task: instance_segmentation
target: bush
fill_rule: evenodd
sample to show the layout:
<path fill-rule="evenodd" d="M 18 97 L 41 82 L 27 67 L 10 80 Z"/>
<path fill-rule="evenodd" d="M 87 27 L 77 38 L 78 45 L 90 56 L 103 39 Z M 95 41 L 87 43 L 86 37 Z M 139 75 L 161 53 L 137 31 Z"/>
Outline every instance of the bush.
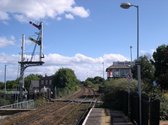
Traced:
<path fill-rule="evenodd" d="M 63 69 L 59 69 L 55 74 L 53 78 L 53 79 L 52 83 L 54 87 L 56 86 L 58 88 L 65 88 L 67 87 L 71 89 L 72 88 L 75 86 L 79 86 L 79 81 L 76 76 L 73 70 L 71 69 L 65 68 L 61 68 Z"/>
<path fill-rule="evenodd" d="M 120 93 L 124 91 L 128 91 L 128 82 L 130 82 L 126 79 L 122 78 L 123 79 L 113 79 L 109 81 L 106 81 L 104 85 L 104 94 L 103 98 L 102 98 L 104 102 L 104 106 L 108 108 L 117 109 L 118 109 L 122 106 L 120 104 L 122 100 L 121 101 L 120 94 Z M 137 84 L 136 80 L 131 80 L 130 84 L 130 88 L 131 92 L 132 92 L 136 91 L 137 85 L 135 84 Z"/>
<path fill-rule="evenodd" d="M 10 101 L 5 99 L 0 99 L 0 106 L 6 105 L 10 104 Z"/>
<path fill-rule="evenodd" d="M 46 99 L 41 96 L 35 100 L 35 107 L 39 107 L 44 105 L 47 101 Z"/>
<path fill-rule="evenodd" d="M 161 100 L 160 109 L 160 118 L 163 120 L 168 120 L 168 93 L 166 93 L 162 96 Z"/>
<path fill-rule="evenodd" d="M 113 79 L 109 81 L 106 81 L 104 85 L 105 89 L 109 91 L 118 91 L 123 90 L 127 91 L 128 90 L 128 86 L 129 82 L 127 79 L 122 78 L 120 79 Z M 133 91 L 137 90 L 137 81 L 135 80 L 131 80 L 130 85 L 130 90 Z"/>
<path fill-rule="evenodd" d="M 80 83 L 79 85 L 79 81 L 76 76 L 73 70 L 68 68 L 62 68 L 58 70 L 53 77 L 53 79 L 52 84 L 55 89 L 55 86 L 57 90 L 55 91 L 57 91 L 56 94 L 57 97 L 63 97 L 68 95 L 78 90 Z"/>

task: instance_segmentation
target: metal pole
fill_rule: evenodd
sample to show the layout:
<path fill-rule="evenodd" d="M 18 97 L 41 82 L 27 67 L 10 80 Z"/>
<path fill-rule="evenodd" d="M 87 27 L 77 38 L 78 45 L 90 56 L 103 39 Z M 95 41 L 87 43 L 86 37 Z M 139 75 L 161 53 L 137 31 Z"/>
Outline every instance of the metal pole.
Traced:
<path fill-rule="evenodd" d="M 7 93 L 6 88 L 6 64 L 5 66 L 4 74 L 4 78 L 5 90 L 5 95 Z"/>
<path fill-rule="evenodd" d="M 25 36 L 26 35 L 22 34 L 22 40 L 21 53 L 21 60 L 20 73 L 19 86 L 19 92 L 20 90 L 19 99 L 21 101 L 23 101 L 23 96 L 24 82 L 24 68 L 25 70 L 24 66 L 23 61 L 24 63 L 24 46 L 25 40 Z"/>
<path fill-rule="evenodd" d="M 141 111 L 141 70 L 140 72 L 141 68 L 140 70 L 139 54 L 139 6 L 138 5 L 134 5 L 128 2 L 129 3 L 123 3 L 119 6 L 122 7 L 120 8 L 127 9 L 133 6 L 134 7 L 136 7 L 137 11 L 137 75 L 138 79 L 137 77 L 138 81 L 138 86 L 139 100 L 139 125 L 143 124 L 142 123 L 141 120 L 142 122 L 142 118 L 141 114 L 142 116 Z"/>
<path fill-rule="evenodd" d="M 138 82 L 138 86 L 139 100 L 139 123 L 140 125 L 143 123 L 141 122 L 142 120 L 141 105 L 141 71 L 139 70 L 141 70 L 140 66 L 139 53 L 139 6 L 135 6 L 137 9 L 137 68 Z"/>
<path fill-rule="evenodd" d="M 131 67 L 132 65 L 132 46 L 130 46 L 130 53 L 131 63 Z"/>
<path fill-rule="evenodd" d="M 40 34 L 41 43 L 40 46 L 40 63 L 42 61 L 43 55 L 42 56 L 43 52 L 43 49 L 42 51 L 43 47 L 43 24 L 44 23 L 40 22 L 41 27 Z"/>
<path fill-rule="evenodd" d="M 129 70 L 128 83 L 128 116 L 130 119 L 130 90 L 131 78 L 131 69 L 129 69 L 130 71 Z"/>
<path fill-rule="evenodd" d="M 131 60 L 129 72 L 128 81 L 128 115 L 130 119 L 130 87 L 132 76 L 131 67 L 132 69 L 132 46 L 130 46 L 130 56 Z"/>
<path fill-rule="evenodd" d="M 103 65 L 103 80 L 104 78 L 104 62 L 102 63 Z"/>

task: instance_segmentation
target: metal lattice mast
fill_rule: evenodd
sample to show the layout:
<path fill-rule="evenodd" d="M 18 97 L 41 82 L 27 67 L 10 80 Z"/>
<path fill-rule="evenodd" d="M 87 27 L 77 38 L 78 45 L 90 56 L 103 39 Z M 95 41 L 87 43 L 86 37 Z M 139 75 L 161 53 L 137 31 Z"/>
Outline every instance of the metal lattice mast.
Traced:
<path fill-rule="evenodd" d="M 24 55 L 24 47 L 25 37 L 26 36 L 22 35 L 22 39 L 21 54 L 21 61 L 19 62 L 20 64 L 20 71 L 19 86 L 19 90 L 20 92 L 19 97 L 19 101 L 22 101 L 24 97 L 24 93 L 25 89 L 24 84 L 24 72 L 27 67 L 34 66 L 42 65 L 44 62 L 43 63 L 42 58 L 44 58 L 42 51 L 43 45 L 43 23 L 41 22 L 38 24 L 36 24 L 30 21 L 29 23 L 39 30 L 40 31 L 36 34 L 38 35 L 36 39 L 31 37 L 29 37 L 30 40 L 35 43 L 35 47 L 32 53 L 32 56 L 30 60 L 25 60 Z M 39 59 L 39 61 L 34 61 L 33 58 L 37 44 L 40 48 Z"/>

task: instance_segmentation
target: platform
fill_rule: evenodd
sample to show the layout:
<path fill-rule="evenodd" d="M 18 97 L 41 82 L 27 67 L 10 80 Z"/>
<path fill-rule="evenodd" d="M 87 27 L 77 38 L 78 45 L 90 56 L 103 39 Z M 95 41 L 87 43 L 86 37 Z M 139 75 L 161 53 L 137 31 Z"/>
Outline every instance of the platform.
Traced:
<path fill-rule="evenodd" d="M 110 111 L 102 108 L 92 108 L 89 113 L 84 122 L 82 125 L 111 125 L 111 122 Z"/>
<path fill-rule="evenodd" d="M 108 109 L 100 108 L 92 108 L 85 119 L 82 125 L 134 125 L 130 122 L 129 121 L 129 120 L 122 112 L 118 111 L 112 111 Z"/>

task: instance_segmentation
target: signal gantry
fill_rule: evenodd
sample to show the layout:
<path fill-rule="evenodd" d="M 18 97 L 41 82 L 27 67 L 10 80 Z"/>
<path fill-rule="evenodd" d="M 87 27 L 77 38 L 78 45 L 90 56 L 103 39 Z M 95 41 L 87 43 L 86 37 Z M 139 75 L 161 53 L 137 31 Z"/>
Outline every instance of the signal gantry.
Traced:
<path fill-rule="evenodd" d="M 27 67 L 36 66 L 38 66 L 43 64 L 45 63 L 41 60 L 44 58 L 43 49 L 43 23 L 41 22 L 37 24 L 30 21 L 29 23 L 33 26 L 38 29 L 38 30 L 39 31 L 34 33 L 38 36 L 36 38 L 30 37 L 29 36 L 29 40 L 31 40 L 34 44 L 34 48 L 29 59 L 26 59 L 25 56 L 26 53 L 24 51 L 25 40 L 25 36 L 23 33 L 22 37 L 21 54 L 21 61 L 19 61 L 20 66 L 20 70 L 19 85 L 19 101 L 23 101 L 24 95 L 25 97 L 25 92 L 26 90 L 24 86 L 24 72 Z M 35 53 L 37 47 L 39 47 L 39 59 L 37 60 L 34 59 Z"/>

